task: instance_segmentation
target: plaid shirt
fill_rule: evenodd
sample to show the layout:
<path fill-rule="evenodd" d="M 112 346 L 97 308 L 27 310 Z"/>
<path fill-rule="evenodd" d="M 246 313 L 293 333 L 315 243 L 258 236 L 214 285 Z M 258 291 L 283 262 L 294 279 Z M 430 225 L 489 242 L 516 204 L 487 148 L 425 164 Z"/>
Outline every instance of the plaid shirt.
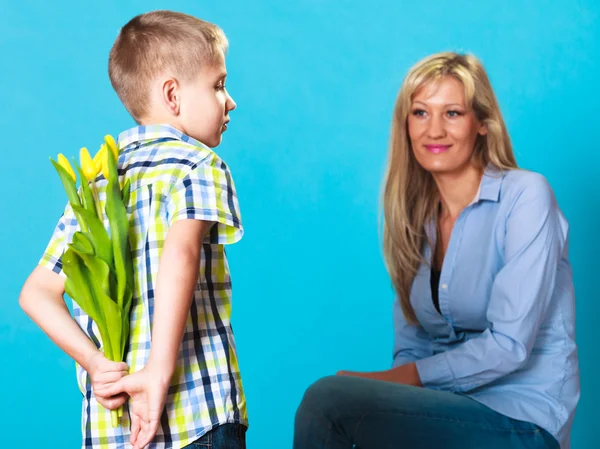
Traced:
<path fill-rule="evenodd" d="M 120 156 L 118 161 L 120 180 L 131 179 L 131 192 L 128 208 L 130 220 L 130 238 L 134 267 L 134 293 L 130 319 L 131 327 L 126 361 L 132 373 L 145 367 L 150 352 L 154 299 L 160 256 L 170 226 L 179 219 L 195 219 L 215 222 L 204 241 L 198 281 L 161 423 L 155 438 L 148 449 L 179 448 L 188 445 L 220 423 L 239 423 L 247 425 L 246 406 L 230 320 L 231 308 L 231 283 L 224 245 L 238 241 L 243 234 L 237 198 L 229 169 L 215 153 L 199 142 L 166 125 L 138 126 L 119 135 Z M 129 447 L 130 422 L 126 403 L 120 427 L 111 427 L 110 414 L 96 402 L 88 374 L 78 365 L 77 370 L 78 385 L 83 395 L 82 418 L 83 448 L 100 448 L 113 449 Z M 68 205 L 39 264 L 63 275 L 61 257 L 78 226 L 71 209 Z M 99 349 L 103 346 L 96 324 L 73 302 L 74 319 Z M 101 205 L 105 198 L 106 181 L 101 175 L 96 182 Z"/>

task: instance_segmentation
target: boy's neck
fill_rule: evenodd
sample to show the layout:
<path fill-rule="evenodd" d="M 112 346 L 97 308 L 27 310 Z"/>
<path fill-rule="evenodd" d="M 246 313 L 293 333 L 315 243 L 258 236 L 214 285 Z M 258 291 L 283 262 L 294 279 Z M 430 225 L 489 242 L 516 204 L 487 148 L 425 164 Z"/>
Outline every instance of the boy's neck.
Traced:
<path fill-rule="evenodd" d="M 140 126 L 159 125 L 168 125 L 173 127 L 184 133 L 185 131 L 176 118 L 172 117 L 166 117 L 163 115 L 153 115 L 146 117 L 139 122 Z"/>

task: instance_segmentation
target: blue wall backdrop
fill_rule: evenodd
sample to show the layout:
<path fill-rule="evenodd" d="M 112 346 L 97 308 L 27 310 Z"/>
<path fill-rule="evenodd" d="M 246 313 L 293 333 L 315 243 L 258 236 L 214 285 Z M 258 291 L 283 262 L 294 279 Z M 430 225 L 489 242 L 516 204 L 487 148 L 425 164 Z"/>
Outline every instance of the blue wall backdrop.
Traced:
<path fill-rule="evenodd" d="M 116 134 L 133 124 L 110 87 L 107 72 L 107 54 L 120 26 L 138 13 L 167 8 L 189 13 L 220 24 L 230 39 L 228 87 L 238 106 L 219 152 L 231 166 L 239 193 L 247 234 L 242 242 L 229 249 L 234 282 L 234 323 L 251 418 L 249 448 L 279 449 L 291 446 L 294 413 L 305 388 L 316 379 L 341 369 L 364 370 L 384 369 L 391 363 L 393 293 L 383 265 L 378 233 L 378 205 L 381 179 L 385 168 L 391 113 L 397 91 L 408 68 L 424 55 L 443 50 L 471 51 L 483 60 L 495 88 L 521 165 L 546 174 L 571 225 L 571 251 L 577 292 L 578 336 L 582 374 L 582 396 L 572 436 L 573 448 L 600 448 L 596 408 L 600 400 L 600 361 L 597 338 L 600 303 L 596 281 L 600 238 L 599 136 L 600 4 L 597 0 L 506 1 L 404 2 L 389 0 L 218 1 L 152 1 L 57 2 L 1 0 L 0 5 L 1 166 L 0 275 L 0 423 L 2 447 L 37 448 L 76 448 L 80 443 L 80 401 L 71 360 L 60 352 L 17 307 L 20 287 L 40 256 L 64 205 L 65 194 L 47 157 L 62 152 L 73 157 L 83 145 L 96 149 L 105 133 Z"/>

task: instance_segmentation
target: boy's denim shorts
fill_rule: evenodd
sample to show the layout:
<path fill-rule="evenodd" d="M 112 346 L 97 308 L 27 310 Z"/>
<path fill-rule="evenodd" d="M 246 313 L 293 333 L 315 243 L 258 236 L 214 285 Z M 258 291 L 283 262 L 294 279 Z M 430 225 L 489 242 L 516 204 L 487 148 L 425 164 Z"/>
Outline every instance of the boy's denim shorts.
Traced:
<path fill-rule="evenodd" d="M 191 444 L 185 447 L 184 449 L 246 449 L 246 443 L 245 436 L 247 428 L 245 425 L 228 423 L 216 427 Z"/>

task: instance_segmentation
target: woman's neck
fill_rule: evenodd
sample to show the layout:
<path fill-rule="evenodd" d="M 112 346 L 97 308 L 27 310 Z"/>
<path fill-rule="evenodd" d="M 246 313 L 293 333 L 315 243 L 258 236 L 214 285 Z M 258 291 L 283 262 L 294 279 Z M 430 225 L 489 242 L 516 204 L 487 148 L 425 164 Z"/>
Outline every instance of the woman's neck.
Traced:
<path fill-rule="evenodd" d="M 469 164 L 467 168 L 459 173 L 434 173 L 433 176 L 440 194 L 441 204 L 441 218 L 450 218 L 454 221 L 459 216 L 463 209 L 471 203 L 475 197 L 479 188 L 483 174 L 483 170 Z"/>

